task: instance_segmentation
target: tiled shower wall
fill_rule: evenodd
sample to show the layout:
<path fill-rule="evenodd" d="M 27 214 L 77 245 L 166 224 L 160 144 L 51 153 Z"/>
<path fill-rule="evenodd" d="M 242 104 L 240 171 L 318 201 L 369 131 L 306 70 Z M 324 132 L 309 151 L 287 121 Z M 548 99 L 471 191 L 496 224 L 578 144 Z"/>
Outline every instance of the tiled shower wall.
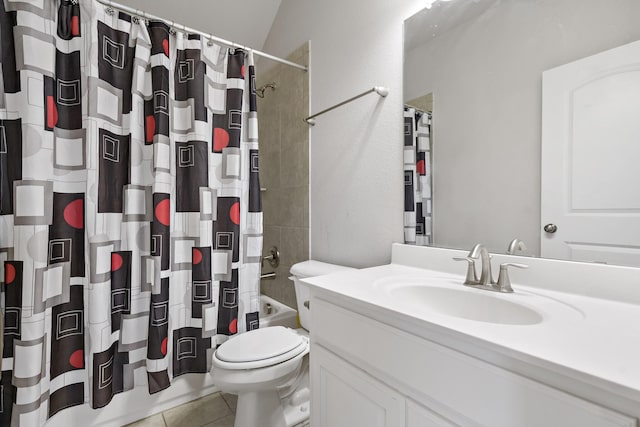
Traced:
<path fill-rule="evenodd" d="M 258 98 L 261 186 L 267 190 L 263 192 L 264 230 L 264 255 L 273 245 L 279 248 L 281 257 L 280 266 L 274 270 L 266 261 L 262 269 L 263 273 L 275 271 L 277 276 L 275 280 L 262 280 L 261 289 L 263 293 L 292 307 L 296 307 L 296 302 L 293 282 L 288 279 L 291 265 L 309 258 L 309 130 L 304 118 L 308 116 L 309 98 L 309 78 L 308 73 L 286 65 L 278 64 L 263 73 L 257 67 L 257 88 L 267 83 L 275 82 L 277 86 L 276 90 L 266 89 L 264 98 Z M 309 64 L 309 47 L 307 43 L 294 51 L 287 59 L 302 64 Z"/>

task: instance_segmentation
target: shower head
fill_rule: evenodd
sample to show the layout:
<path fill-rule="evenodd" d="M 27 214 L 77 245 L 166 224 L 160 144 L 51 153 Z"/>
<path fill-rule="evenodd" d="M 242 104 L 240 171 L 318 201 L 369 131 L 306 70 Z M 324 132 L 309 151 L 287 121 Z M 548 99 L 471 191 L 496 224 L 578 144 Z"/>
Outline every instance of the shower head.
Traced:
<path fill-rule="evenodd" d="M 268 88 L 274 90 L 278 87 L 277 86 L 275 82 L 271 82 L 264 85 L 258 89 L 256 91 L 256 95 L 261 98 L 264 98 L 265 94 L 265 90 Z"/>

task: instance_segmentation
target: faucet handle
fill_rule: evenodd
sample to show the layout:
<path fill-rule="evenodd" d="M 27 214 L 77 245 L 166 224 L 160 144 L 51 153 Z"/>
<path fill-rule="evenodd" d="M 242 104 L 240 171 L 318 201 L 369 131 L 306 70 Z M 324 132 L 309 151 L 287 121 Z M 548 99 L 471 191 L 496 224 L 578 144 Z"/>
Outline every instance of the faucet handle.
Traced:
<path fill-rule="evenodd" d="M 514 291 L 511 286 L 511 282 L 509 277 L 508 270 L 509 267 L 513 267 L 521 269 L 525 269 L 528 268 L 528 265 L 517 263 L 500 263 L 500 269 L 498 279 L 496 286 L 496 290 L 500 292 L 510 293 Z"/>
<path fill-rule="evenodd" d="M 475 267 L 475 259 L 470 257 L 453 257 L 453 261 L 466 261 L 468 262 L 466 278 L 464 284 L 467 285 L 476 285 L 479 283 L 478 280 Z"/>
<path fill-rule="evenodd" d="M 504 263 L 500 264 L 501 269 L 504 267 L 508 268 L 509 267 L 513 267 L 521 269 L 527 269 L 529 266 L 525 264 L 517 263 Z"/>

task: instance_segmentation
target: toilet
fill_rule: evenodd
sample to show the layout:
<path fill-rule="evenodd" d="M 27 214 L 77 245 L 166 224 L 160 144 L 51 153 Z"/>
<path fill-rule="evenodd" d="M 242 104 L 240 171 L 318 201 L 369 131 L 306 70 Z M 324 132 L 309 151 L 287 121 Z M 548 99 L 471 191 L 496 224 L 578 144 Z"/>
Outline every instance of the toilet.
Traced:
<path fill-rule="evenodd" d="M 278 326 L 271 326 L 254 330 L 234 337 L 217 348 L 213 355 L 212 374 L 214 383 L 221 391 L 238 395 L 235 423 L 235 427 L 292 427 L 304 422 L 310 417 L 310 396 L 308 367 L 309 341 L 308 335 L 310 316 L 308 305 L 310 295 L 309 288 L 300 279 L 328 274 L 351 269 L 346 267 L 310 260 L 292 266 L 290 279 L 294 281 L 298 312 L 302 328 L 294 329 Z"/>

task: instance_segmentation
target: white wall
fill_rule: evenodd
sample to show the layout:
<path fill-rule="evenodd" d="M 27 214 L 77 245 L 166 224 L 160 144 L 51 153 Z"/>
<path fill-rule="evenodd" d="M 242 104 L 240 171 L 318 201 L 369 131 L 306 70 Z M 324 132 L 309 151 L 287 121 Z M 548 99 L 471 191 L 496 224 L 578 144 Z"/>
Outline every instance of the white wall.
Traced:
<path fill-rule="evenodd" d="M 279 6 L 281 0 L 183 0 L 113 0 L 119 3 L 135 8 L 168 20 L 173 20 L 177 23 L 221 37 L 233 42 L 260 50 L 268 33 Z"/>
<path fill-rule="evenodd" d="M 376 85 L 390 87 L 390 95 L 384 100 L 374 93 L 318 118 L 316 126 L 311 129 L 310 174 L 311 258 L 358 267 L 370 266 L 390 262 L 391 242 L 402 242 L 403 234 L 402 111 L 403 21 L 424 6 L 424 1 L 354 0 L 283 0 L 264 47 L 265 51 L 284 57 L 307 39 L 311 41 L 310 111 L 314 113 Z"/>
<path fill-rule="evenodd" d="M 532 252 L 539 253 L 541 220 L 540 215 L 541 71 L 633 41 L 640 39 L 640 2 L 636 0 L 510 0 L 500 2 L 477 19 L 458 27 L 407 53 L 405 73 L 405 95 L 408 100 L 427 93 L 434 93 L 434 224 L 436 245 L 469 249 L 475 242 L 484 242 L 492 251 L 504 251 L 512 238 L 523 238 Z"/>

